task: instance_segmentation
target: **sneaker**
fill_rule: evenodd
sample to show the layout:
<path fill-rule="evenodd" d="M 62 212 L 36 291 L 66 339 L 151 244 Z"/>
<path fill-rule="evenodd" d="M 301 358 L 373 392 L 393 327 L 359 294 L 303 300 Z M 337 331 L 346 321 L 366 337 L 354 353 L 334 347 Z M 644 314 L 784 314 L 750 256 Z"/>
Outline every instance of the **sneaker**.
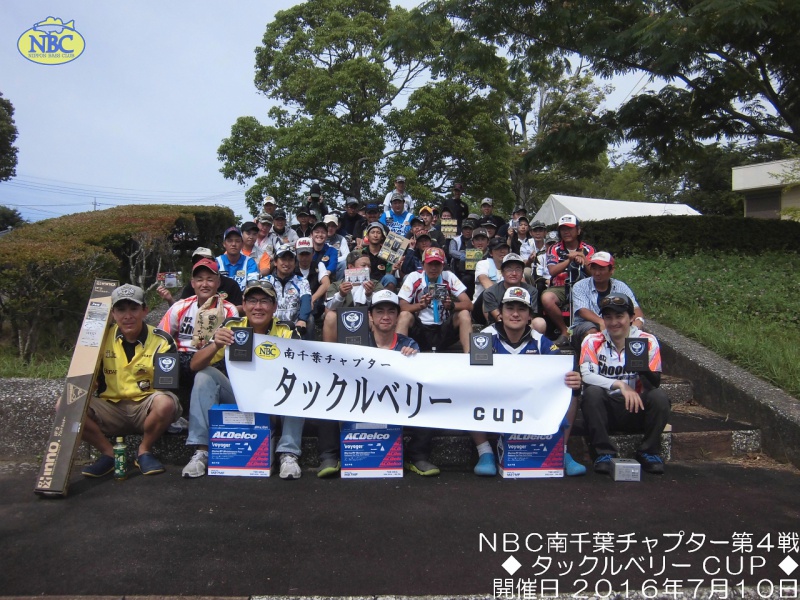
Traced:
<path fill-rule="evenodd" d="M 326 478 L 331 477 L 335 475 L 340 471 L 341 467 L 340 461 L 333 459 L 326 459 L 321 462 L 317 475 L 318 478 Z"/>
<path fill-rule="evenodd" d="M 206 475 L 206 472 L 208 464 L 208 451 L 197 449 L 194 453 L 187 465 L 182 469 L 182 478 L 197 478 Z"/>
<path fill-rule="evenodd" d="M 90 465 L 87 465 L 83 467 L 81 472 L 84 477 L 99 478 L 114 472 L 115 462 L 114 458 L 106 455 L 101 455 L 95 462 Z"/>
<path fill-rule="evenodd" d="M 135 461 L 135 465 L 139 468 L 143 475 L 153 475 L 163 473 L 166 469 L 159 460 L 155 458 L 153 454 L 149 452 L 147 452 L 138 456 Z"/>
<path fill-rule="evenodd" d="M 636 456 L 637 461 L 641 464 L 644 471 L 653 474 L 664 474 L 664 463 L 660 456 L 656 454 L 643 453 L 639 452 Z"/>
<path fill-rule="evenodd" d="M 479 476 L 484 476 L 489 477 L 497 475 L 497 468 L 494 453 L 486 453 L 479 456 L 479 460 L 474 468 L 474 473 Z"/>
<path fill-rule="evenodd" d="M 279 475 L 281 479 L 291 480 L 300 478 L 302 473 L 298 461 L 298 457 L 293 454 L 286 453 L 281 455 L 280 462 L 280 470 Z"/>
<path fill-rule="evenodd" d="M 568 452 L 565 455 L 565 472 L 566 476 L 571 477 L 585 475 L 587 471 L 586 467 L 574 460 Z"/>
<path fill-rule="evenodd" d="M 425 459 L 419 459 L 421 460 L 410 461 L 405 463 L 405 468 L 422 476 L 435 476 L 440 474 L 440 470 L 437 466 Z"/>
<path fill-rule="evenodd" d="M 554 340 L 553 344 L 560 347 L 563 346 L 568 346 L 569 344 L 569 337 L 563 334 Z"/>
<path fill-rule="evenodd" d="M 167 429 L 167 433 L 172 434 L 179 434 L 188 431 L 188 422 L 185 418 L 181 417 L 173 423 L 169 425 Z"/>
<path fill-rule="evenodd" d="M 602 454 L 596 457 L 594 464 L 594 472 L 600 474 L 610 474 L 612 466 L 611 460 L 613 456 L 609 454 Z"/>

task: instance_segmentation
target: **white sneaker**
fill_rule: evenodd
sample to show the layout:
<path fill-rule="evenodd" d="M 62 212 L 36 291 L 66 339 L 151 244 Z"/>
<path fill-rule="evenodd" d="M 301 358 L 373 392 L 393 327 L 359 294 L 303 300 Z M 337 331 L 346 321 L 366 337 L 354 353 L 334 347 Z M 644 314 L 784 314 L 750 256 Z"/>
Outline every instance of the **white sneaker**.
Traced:
<path fill-rule="evenodd" d="M 301 469 L 298 463 L 298 457 L 293 454 L 281 454 L 280 465 L 280 473 L 279 475 L 281 479 L 299 479 L 301 476 Z"/>
<path fill-rule="evenodd" d="M 196 450 L 189 462 L 182 470 L 182 476 L 185 478 L 197 478 L 206 475 L 206 471 L 208 464 L 208 450 Z"/>
<path fill-rule="evenodd" d="M 173 423 L 169 425 L 167 429 L 167 433 L 172 434 L 179 434 L 188 431 L 188 422 L 185 418 L 181 417 Z"/>

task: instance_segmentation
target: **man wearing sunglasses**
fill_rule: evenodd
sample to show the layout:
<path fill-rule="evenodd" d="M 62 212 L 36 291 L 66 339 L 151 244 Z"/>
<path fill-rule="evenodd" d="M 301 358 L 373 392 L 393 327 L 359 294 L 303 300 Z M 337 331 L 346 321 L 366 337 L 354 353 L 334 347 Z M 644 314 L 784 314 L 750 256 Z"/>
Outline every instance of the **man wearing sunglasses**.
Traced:
<path fill-rule="evenodd" d="M 190 461 L 184 468 L 182 474 L 184 478 L 196 478 L 205 475 L 208 463 L 209 426 L 208 413 L 212 405 L 223 403 L 236 403 L 232 387 L 224 369 L 225 348 L 234 342 L 232 327 L 252 327 L 255 333 L 284 338 L 298 338 L 297 334 L 286 324 L 278 321 L 274 316 L 277 308 L 277 297 L 273 284 L 262 279 L 248 282 L 243 293 L 243 300 L 245 316 L 227 319 L 207 345 L 195 353 L 190 364 L 192 370 L 196 372 L 195 381 L 191 395 L 189 425 L 187 444 L 196 446 L 196 450 Z M 301 472 L 298 462 L 305 419 L 296 417 L 282 417 L 282 432 L 276 451 L 280 456 L 280 478 L 285 479 L 300 479 Z"/>
<path fill-rule="evenodd" d="M 582 343 L 580 358 L 580 368 L 584 386 L 581 408 L 590 439 L 590 444 L 596 455 L 593 471 L 607 475 L 612 469 L 611 459 L 617 456 L 617 449 L 609 439 L 609 430 L 645 433 L 635 456 L 647 473 L 662 474 L 665 467 L 660 456 L 661 434 L 670 416 L 670 402 L 665 392 L 659 388 L 661 376 L 661 358 L 658 340 L 653 335 L 643 332 L 635 326 L 633 301 L 625 294 L 610 293 L 598 303 L 604 326 L 604 330 L 587 336 Z M 646 343 L 647 371 L 633 372 L 626 368 L 626 338 L 639 338 Z"/>

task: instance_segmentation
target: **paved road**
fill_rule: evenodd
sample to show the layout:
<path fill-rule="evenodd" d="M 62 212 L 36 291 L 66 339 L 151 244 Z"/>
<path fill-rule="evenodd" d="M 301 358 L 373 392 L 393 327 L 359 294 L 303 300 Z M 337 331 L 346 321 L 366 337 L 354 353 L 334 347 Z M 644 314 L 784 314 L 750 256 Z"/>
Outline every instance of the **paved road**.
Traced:
<path fill-rule="evenodd" d="M 157 477 L 133 476 L 126 482 L 74 480 L 68 499 L 42 499 L 32 494 L 35 472 L 29 469 L 0 469 L 0 595 L 163 595 L 226 596 L 269 595 L 493 594 L 496 579 L 557 579 L 560 593 L 580 591 L 584 584 L 603 593 L 606 578 L 616 590 L 637 589 L 652 576 L 661 588 L 665 579 L 703 579 L 707 588 L 713 576 L 737 582 L 743 579 L 748 588 L 761 580 L 798 579 L 799 569 L 789 578 L 777 565 L 789 554 L 800 564 L 798 549 L 758 548 L 744 554 L 717 542 L 731 541 L 735 533 L 752 533 L 754 545 L 769 533 L 775 545 L 780 532 L 800 532 L 800 476 L 799 472 L 695 462 L 671 464 L 663 477 L 647 476 L 641 483 L 614 483 L 607 477 L 592 475 L 579 479 L 513 481 L 477 478 L 467 473 L 445 473 L 429 480 L 409 474 L 402 480 L 318 480 L 308 471 L 301 480 L 226 478 L 180 479 L 177 466 Z M 603 533 L 613 534 L 612 551 L 601 552 L 592 539 Z M 522 565 L 512 578 L 500 565 L 512 554 Z M 504 532 L 511 543 L 518 535 L 521 547 L 501 546 Z M 764 557 L 765 567 L 757 557 L 753 574 L 749 562 L 753 556 Z M 563 554 L 557 534 L 568 534 Z M 738 570 L 743 557 L 744 575 L 724 573 Z M 495 550 L 486 544 L 498 537 Z M 579 575 L 595 565 L 590 575 Z"/>

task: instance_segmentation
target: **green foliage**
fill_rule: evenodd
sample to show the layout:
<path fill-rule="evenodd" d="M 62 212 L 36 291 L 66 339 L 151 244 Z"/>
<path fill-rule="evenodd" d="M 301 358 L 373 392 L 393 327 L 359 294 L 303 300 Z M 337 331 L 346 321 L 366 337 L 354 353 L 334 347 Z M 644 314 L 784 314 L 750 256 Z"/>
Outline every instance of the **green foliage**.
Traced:
<path fill-rule="evenodd" d="M 51 352 L 37 354 L 28 362 L 23 361 L 10 347 L 0 347 L 0 378 L 24 377 L 25 378 L 58 379 L 66 377 L 71 357 L 67 351 Z"/>
<path fill-rule="evenodd" d="M 780 214 L 783 219 L 791 220 L 796 222 L 800 222 L 800 207 L 787 207 L 782 210 Z"/>
<path fill-rule="evenodd" d="M 0 91 L 0 181 L 5 181 L 15 176 L 15 171 L 17 163 L 17 155 L 18 149 L 14 146 L 18 133 L 16 126 L 13 119 L 14 111 L 12 103 L 7 99 L 3 98 L 3 94 Z"/>
<path fill-rule="evenodd" d="M 0 205 L 0 231 L 4 231 L 10 227 L 15 228 L 25 223 L 25 221 L 21 214 L 18 210 L 6 206 Z"/>
<path fill-rule="evenodd" d="M 796 292 L 800 283 L 800 256 L 796 252 L 768 251 L 758 255 L 746 253 L 712 255 L 705 253 L 671 259 L 635 257 L 621 261 L 614 275 L 631 286 L 646 315 L 690 337 L 756 375 L 782 388 L 800 399 L 800 364 L 797 360 L 796 340 L 800 338 L 800 297 Z"/>
<path fill-rule="evenodd" d="M 634 217 L 582 223 L 583 238 L 598 249 L 608 251 L 616 256 L 661 255 L 668 257 L 689 256 L 699 252 L 712 254 L 733 253 L 756 255 L 771 251 L 797 252 L 797 241 L 800 237 L 800 223 L 784 220 L 772 220 L 738 217 L 698 216 L 661 216 L 657 217 Z"/>

